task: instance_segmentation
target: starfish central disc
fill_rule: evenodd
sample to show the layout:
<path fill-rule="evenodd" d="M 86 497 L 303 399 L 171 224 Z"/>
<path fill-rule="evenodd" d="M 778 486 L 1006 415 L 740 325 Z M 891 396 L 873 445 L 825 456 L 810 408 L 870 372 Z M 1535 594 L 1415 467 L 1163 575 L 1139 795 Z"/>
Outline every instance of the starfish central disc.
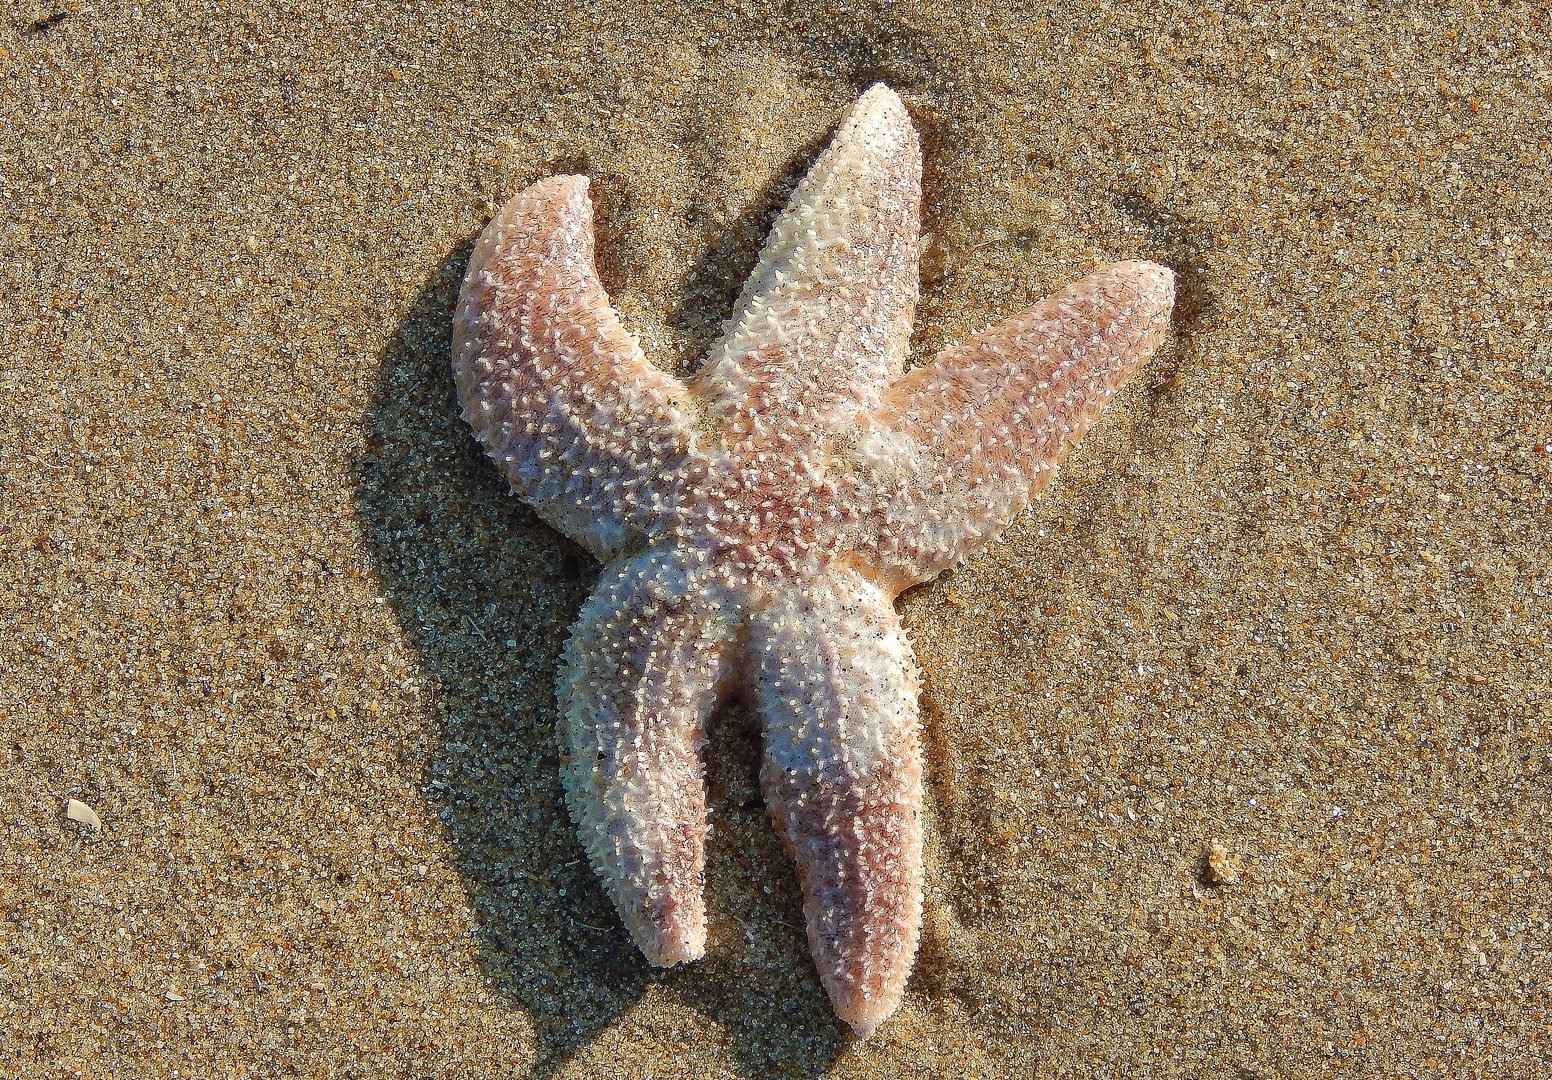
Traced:
<path fill-rule="evenodd" d="M 479 237 L 466 274 L 454 326 L 454 367 L 464 415 L 515 491 L 546 520 L 607 564 L 568 641 L 558 696 L 567 800 L 587 854 L 632 936 L 652 964 L 670 965 L 702 956 L 707 932 L 703 890 L 707 806 L 701 752 L 707 718 L 722 688 L 741 687 L 763 719 L 762 793 L 801 878 L 810 950 L 837 1014 L 865 1037 L 898 1008 L 917 948 L 922 908 L 921 762 L 915 661 L 892 600 L 990 541 L 1045 485 L 1112 396 L 1164 339 L 1174 295 L 1171 271 L 1149 262 L 1113 263 L 907 374 L 905 364 L 917 293 L 921 158 L 916 134 L 901 99 L 880 83 L 856 101 L 780 215 L 726 327 L 699 374 L 685 383 L 652 366 L 623 328 L 597 277 L 586 178 L 553 176 L 514 196 Z"/>
<path fill-rule="evenodd" d="M 674 539 L 690 551 L 701 550 L 725 584 L 759 586 L 786 580 L 815 579 L 845 553 L 859 518 L 858 484 L 809 448 L 777 442 L 751 451 L 742 448 L 716 453 L 697 499 L 684 507 L 672 530 Z"/>

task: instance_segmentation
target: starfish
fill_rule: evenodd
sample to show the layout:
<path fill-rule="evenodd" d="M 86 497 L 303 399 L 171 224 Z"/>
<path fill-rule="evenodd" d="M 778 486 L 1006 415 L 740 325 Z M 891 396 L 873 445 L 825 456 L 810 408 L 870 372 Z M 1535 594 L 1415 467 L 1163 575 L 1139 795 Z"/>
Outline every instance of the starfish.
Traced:
<path fill-rule="evenodd" d="M 513 196 L 481 234 L 469 262 L 454 321 L 454 365 L 463 414 L 516 493 L 544 519 L 606 564 L 567 642 L 557 692 L 565 793 L 584 848 L 630 934 L 652 965 L 697 960 L 705 952 L 704 847 L 709 828 L 702 751 L 706 722 L 723 692 L 742 689 L 755 706 L 763 728 L 762 795 L 800 875 L 810 950 L 836 1013 L 865 1038 L 898 1008 L 917 948 L 922 910 L 922 768 L 916 664 L 892 600 L 989 542 L 1043 487 L 1110 398 L 1164 339 L 1173 300 L 1172 272 L 1151 262 L 1122 262 L 1097 270 L 1041 303 L 905 373 L 919 274 L 920 147 L 906 107 L 881 83 L 857 100 L 780 215 L 730 318 L 698 374 L 683 381 L 653 366 L 623 327 L 596 273 L 587 178 L 551 176 Z"/>

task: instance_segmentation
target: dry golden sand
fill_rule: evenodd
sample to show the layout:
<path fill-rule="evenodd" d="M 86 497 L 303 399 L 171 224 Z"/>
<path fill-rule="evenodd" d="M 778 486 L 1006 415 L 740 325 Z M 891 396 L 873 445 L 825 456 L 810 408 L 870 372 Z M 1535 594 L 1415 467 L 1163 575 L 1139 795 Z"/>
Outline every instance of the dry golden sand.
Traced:
<path fill-rule="evenodd" d="M 1275 22 L 1253 4 L 1045 5 L 1014 13 L 940 3 L 563 7 L 521 3 L 14 2 L 0 22 L 0 777 L 0 1075 L 34 1077 L 383 1076 L 1526 1076 L 1546 1061 L 1552 973 L 1549 533 L 1552 503 L 1552 225 L 1548 225 L 1552 31 L 1541 4 L 1312 3 Z M 871 1043 L 851 1043 L 830 1014 L 806 955 L 795 885 L 756 797 L 757 730 L 736 708 L 712 736 L 711 955 L 687 971 L 646 970 L 591 877 L 560 802 L 551 687 L 561 641 L 596 569 L 505 494 L 454 413 L 447 330 L 463 259 L 494 205 L 525 183 L 562 169 L 593 175 L 605 280 L 653 356 L 684 370 L 716 334 L 776 207 L 849 99 L 877 77 L 903 92 L 926 137 L 928 245 L 917 346 L 922 356 L 1111 258 L 1161 258 L 1182 280 L 1176 332 L 1037 505 L 993 549 L 904 602 L 925 672 L 930 814 L 926 940 L 904 1009 Z M 72 797 L 101 815 L 101 832 L 66 815 Z"/>

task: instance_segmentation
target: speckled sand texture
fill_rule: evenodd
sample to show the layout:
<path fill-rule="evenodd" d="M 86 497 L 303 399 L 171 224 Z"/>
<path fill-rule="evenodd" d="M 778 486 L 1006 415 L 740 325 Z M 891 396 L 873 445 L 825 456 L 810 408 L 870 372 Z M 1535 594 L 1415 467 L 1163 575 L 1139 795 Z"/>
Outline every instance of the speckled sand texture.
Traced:
<path fill-rule="evenodd" d="M 1552 1048 L 1552 719 L 1552 196 L 1552 23 L 1541 4 L 1307 4 L 1281 22 L 1260 6 L 1059 4 L 1011 11 L 944 4 L 547 8 L 531 3 L 125 5 L 19 0 L 0 19 L 0 1049 L 2 1077 L 1508 1076 L 1534 1074 Z M 806 953 L 797 888 L 757 794 L 758 732 L 746 709 L 725 710 L 709 746 L 708 957 L 680 971 L 649 971 L 588 868 L 562 803 L 552 688 L 564 638 L 597 569 L 515 501 L 458 419 L 448 362 L 452 306 L 473 239 L 505 196 L 552 172 L 591 176 L 603 281 L 648 354 L 683 373 L 715 338 L 776 211 L 849 100 L 878 78 L 902 92 L 923 135 L 926 196 L 918 361 L 1107 261 L 1145 257 L 1173 266 L 1181 288 L 1174 333 L 1002 543 L 901 603 L 922 666 L 927 808 L 924 944 L 900 1014 L 860 1045 L 833 1019 Z"/>

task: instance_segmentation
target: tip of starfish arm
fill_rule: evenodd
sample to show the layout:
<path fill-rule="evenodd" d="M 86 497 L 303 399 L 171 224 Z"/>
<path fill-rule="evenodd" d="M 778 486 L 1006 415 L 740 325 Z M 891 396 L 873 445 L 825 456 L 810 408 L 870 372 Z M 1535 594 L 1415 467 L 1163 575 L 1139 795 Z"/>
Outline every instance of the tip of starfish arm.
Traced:
<path fill-rule="evenodd" d="M 589 188 L 589 178 L 584 175 L 568 174 L 551 176 L 537 181 L 521 192 L 511 201 L 515 204 L 519 199 L 539 197 L 560 200 L 580 194 L 585 196 Z"/>
<path fill-rule="evenodd" d="M 873 84 L 854 102 L 843 122 L 856 116 L 864 116 L 874 120 L 886 116 L 897 116 L 905 118 L 908 123 L 908 115 L 904 102 L 896 92 L 886 84 L 880 81 Z"/>
<path fill-rule="evenodd" d="M 1168 266 L 1145 260 L 1135 260 L 1116 263 L 1104 268 L 1103 272 L 1125 280 L 1139 293 L 1153 301 L 1167 312 L 1173 303 L 1175 291 L 1175 274 Z"/>
<path fill-rule="evenodd" d="M 705 953 L 705 936 L 703 930 L 698 933 L 687 927 L 666 927 L 657 929 L 649 938 L 638 938 L 638 944 L 649 963 L 654 967 L 667 968 L 701 959 Z"/>
<path fill-rule="evenodd" d="M 866 998 L 859 995 L 848 999 L 832 1000 L 832 1004 L 838 1017 L 846 1023 L 860 1039 L 867 1039 L 872 1037 L 884 1021 L 892 1015 L 898 1006 L 898 999 L 882 1000 L 875 998 Z"/>
<path fill-rule="evenodd" d="M 1175 275 L 1169 267 L 1151 261 L 1136 260 L 1109 264 L 1075 285 L 1080 290 L 1086 285 L 1094 296 L 1106 296 L 1113 307 L 1108 335 L 1113 337 L 1127 358 L 1120 375 L 1107 388 L 1110 393 L 1116 391 L 1159 345 L 1167 332 L 1175 297 Z"/>

